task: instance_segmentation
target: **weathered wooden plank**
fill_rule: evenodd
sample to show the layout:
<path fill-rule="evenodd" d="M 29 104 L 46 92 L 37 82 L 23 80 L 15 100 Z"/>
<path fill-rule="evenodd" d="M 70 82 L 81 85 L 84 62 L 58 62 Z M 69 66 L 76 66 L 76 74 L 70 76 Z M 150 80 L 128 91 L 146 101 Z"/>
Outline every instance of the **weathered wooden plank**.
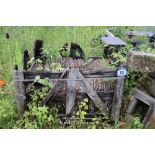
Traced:
<path fill-rule="evenodd" d="M 37 71 L 39 72 L 25 72 L 25 79 L 35 79 L 35 78 L 37 75 L 41 77 L 39 78 L 44 78 L 55 79 L 59 79 L 62 74 L 62 72 L 57 73 L 47 72 L 41 72 Z"/>
<path fill-rule="evenodd" d="M 45 104 L 49 102 L 49 101 L 53 101 L 53 100 L 58 93 L 63 86 L 64 88 L 65 81 L 58 81 L 54 88 L 50 90 L 46 97 L 43 99 L 43 103 Z"/>
<path fill-rule="evenodd" d="M 138 99 L 147 104 L 148 105 L 150 105 L 155 104 L 155 98 L 152 97 L 145 92 L 141 90 L 135 88 L 135 89 L 132 90 L 131 95 L 135 96 L 136 98 L 137 99 Z"/>
<path fill-rule="evenodd" d="M 25 109 L 26 97 L 26 93 L 24 83 L 21 81 L 25 79 L 24 78 L 23 72 L 19 72 L 18 70 L 14 70 L 13 73 L 14 81 L 14 85 L 16 94 L 16 98 L 17 106 L 18 113 L 21 117 L 23 114 Z"/>
<path fill-rule="evenodd" d="M 151 128 L 155 129 L 155 110 L 154 110 L 149 121 L 149 124 L 148 124 Z"/>
<path fill-rule="evenodd" d="M 94 70 L 90 71 L 81 71 L 80 69 L 80 71 L 84 77 L 85 78 L 100 78 L 111 77 L 115 77 L 117 76 L 117 72 L 116 70 L 106 71 L 101 71 L 103 70 L 97 71 L 92 71 Z M 33 79 L 38 75 L 42 78 L 47 78 L 45 77 L 52 79 L 59 79 L 62 74 L 62 72 L 55 73 L 49 72 L 26 72 L 25 75 L 25 79 Z"/>
<path fill-rule="evenodd" d="M 124 88 L 125 77 L 118 77 L 116 83 L 115 88 L 113 101 L 112 105 L 111 114 L 111 119 L 115 121 L 118 121 L 121 107 L 122 105 L 122 100 Z"/>
<path fill-rule="evenodd" d="M 149 106 L 149 108 L 143 120 L 142 121 L 145 127 L 149 126 L 148 125 L 152 127 L 155 127 L 155 98 L 154 98 L 146 93 L 146 92 L 143 91 L 138 89 L 133 89 L 131 94 L 133 98 L 130 102 L 127 108 L 126 115 L 127 119 L 133 118 L 131 117 L 134 116 L 135 110 L 138 103 L 138 101 L 142 101 L 145 104 Z"/>
<path fill-rule="evenodd" d="M 65 81 L 61 80 L 62 81 L 58 80 L 57 84 L 55 85 L 53 89 L 51 89 L 47 95 L 43 100 L 43 103 L 46 104 L 49 100 L 52 101 L 58 93 L 60 89 L 64 87 Z M 66 69 L 62 74 L 60 77 L 60 79 L 64 78 L 66 74 L 68 69 Z"/>
<path fill-rule="evenodd" d="M 29 72 L 33 74 L 36 73 L 37 65 L 35 60 L 33 60 L 33 63 L 32 61 L 31 65 L 29 69 Z M 35 78 L 34 76 L 33 78 Z"/>
<path fill-rule="evenodd" d="M 89 112 L 90 114 L 94 114 L 94 110 L 95 108 L 92 100 L 89 100 Z"/>
<path fill-rule="evenodd" d="M 107 111 L 108 109 L 106 105 L 105 105 L 97 94 L 90 85 L 84 78 L 82 74 L 77 70 L 77 71 L 76 75 L 77 73 L 77 78 L 81 80 L 81 84 L 82 83 L 85 90 L 85 91 L 90 98 L 99 109 Z"/>
<path fill-rule="evenodd" d="M 92 75 L 102 75 L 104 77 L 116 77 L 117 75 L 117 69 L 113 70 L 114 69 L 104 70 L 100 70 L 102 69 L 98 70 L 97 69 L 93 70 L 92 69 L 90 70 L 80 70 L 80 71 L 82 74 L 84 76 L 89 75 L 87 76 Z"/>
<path fill-rule="evenodd" d="M 151 121 L 151 117 L 153 119 L 155 119 L 155 118 L 152 117 L 152 116 L 154 112 L 154 107 L 151 106 L 151 107 L 148 111 L 144 119 L 143 118 L 143 123 L 146 128 L 150 123 Z M 152 122 L 152 124 L 153 124 L 153 123 Z"/>
<path fill-rule="evenodd" d="M 128 107 L 126 113 L 127 113 L 130 114 L 128 113 L 133 114 L 136 107 L 138 103 L 138 99 L 134 98 L 129 102 Z"/>
<path fill-rule="evenodd" d="M 73 69 L 70 69 L 68 73 L 67 88 L 66 104 L 66 114 L 70 114 L 75 102 L 76 92 L 75 83 L 76 85 L 76 78 L 77 78 L 76 74 L 76 70 L 72 68 Z"/>

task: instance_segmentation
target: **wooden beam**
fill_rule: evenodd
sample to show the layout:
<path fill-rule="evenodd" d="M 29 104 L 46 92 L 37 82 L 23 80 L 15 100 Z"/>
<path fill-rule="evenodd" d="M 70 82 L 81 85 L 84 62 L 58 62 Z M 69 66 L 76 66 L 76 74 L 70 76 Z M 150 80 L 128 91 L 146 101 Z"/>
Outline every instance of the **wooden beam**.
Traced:
<path fill-rule="evenodd" d="M 122 100 L 124 89 L 125 77 L 118 77 L 116 83 L 115 88 L 113 101 L 112 105 L 111 114 L 111 119 L 115 121 L 118 121 L 120 113 L 120 111 L 122 104 Z"/>
<path fill-rule="evenodd" d="M 76 85 L 75 87 L 76 83 L 76 78 L 77 78 L 76 74 L 76 70 L 72 68 L 73 69 L 70 69 L 68 73 L 67 84 L 67 89 L 66 104 L 66 114 L 70 114 L 72 109 L 73 109 L 74 103 L 75 105 L 76 90 Z"/>
<path fill-rule="evenodd" d="M 23 79 L 24 81 L 24 77 L 23 72 L 19 72 L 18 70 L 14 70 L 13 73 L 14 81 L 14 85 L 16 94 L 16 98 L 17 106 L 18 113 L 21 117 L 23 114 L 25 109 L 26 99 L 26 92 L 24 84 L 22 81 Z"/>
<path fill-rule="evenodd" d="M 96 107 L 97 107 L 101 110 L 107 111 L 108 109 L 106 105 L 105 105 L 97 94 L 91 86 L 84 78 L 82 74 L 77 70 L 77 74 L 76 72 L 77 76 L 77 78 L 81 80 L 80 82 L 83 84 L 83 89 L 84 87 L 85 91 L 90 98 L 94 103 Z"/>
<path fill-rule="evenodd" d="M 50 101 L 54 101 L 53 100 L 56 96 L 60 90 L 60 89 L 64 87 L 65 81 L 58 81 L 54 88 L 50 90 L 46 97 L 43 99 L 43 103 L 46 104 Z"/>
<path fill-rule="evenodd" d="M 117 77 L 117 70 L 99 70 L 95 71 L 95 70 L 86 71 L 80 70 L 80 71 L 82 74 L 84 78 L 100 78 L 113 77 Z M 25 72 L 25 79 L 33 79 L 38 75 L 42 78 L 47 78 L 45 77 L 52 79 L 59 79 L 62 74 L 62 72 L 55 73 L 49 72 L 41 72 L 37 71 L 39 72 Z"/>
<path fill-rule="evenodd" d="M 60 89 L 64 87 L 65 81 L 61 80 L 59 81 L 58 79 L 58 81 L 54 87 L 54 88 L 50 90 L 46 97 L 43 99 L 43 103 L 46 104 L 48 102 L 50 101 L 48 100 L 52 101 L 58 93 Z M 62 74 L 60 77 L 60 79 L 63 79 L 64 78 L 66 74 L 68 69 L 66 69 Z"/>
<path fill-rule="evenodd" d="M 37 65 L 36 60 L 32 60 L 34 61 L 31 63 L 30 69 L 29 67 L 29 72 L 30 72 L 34 75 L 36 73 Z M 35 78 L 34 76 L 33 78 Z"/>

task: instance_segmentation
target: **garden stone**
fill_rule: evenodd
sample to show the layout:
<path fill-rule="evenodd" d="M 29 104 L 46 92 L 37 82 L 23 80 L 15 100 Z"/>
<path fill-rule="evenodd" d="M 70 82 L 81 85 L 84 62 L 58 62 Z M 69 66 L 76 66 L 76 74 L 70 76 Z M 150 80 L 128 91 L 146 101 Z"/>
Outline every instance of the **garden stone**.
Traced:
<path fill-rule="evenodd" d="M 155 54 L 152 54 L 139 51 L 131 51 L 130 53 L 129 51 L 127 58 L 127 62 L 128 68 L 129 68 L 135 71 L 145 73 L 155 72 Z"/>

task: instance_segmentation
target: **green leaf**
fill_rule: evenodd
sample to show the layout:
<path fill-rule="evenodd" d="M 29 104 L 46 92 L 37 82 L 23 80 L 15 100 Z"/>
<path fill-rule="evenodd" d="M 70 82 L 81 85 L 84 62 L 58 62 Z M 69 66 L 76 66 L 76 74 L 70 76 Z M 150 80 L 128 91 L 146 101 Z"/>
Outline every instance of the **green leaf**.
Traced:
<path fill-rule="evenodd" d="M 87 103 L 88 102 L 88 98 L 85 98 L 83 101 Z"/>
<path fill-rule="evenodd" d="M 84 107 L 84 110 L 88 110 L 88 106 L 86 104 Z"/>
<path fill-rule="evenodd" d="M 43 85 L 48 87 L 52 87 L 52 85 L 49 85 L 49 78 L 41 79 L 37 78 L 36 80 L 35 78 L 35 82 L 37 82 Z"/>
<path fill-rule="evenodd" d="M 92 121 L 96 121 L 97 119 L 98 118 L 93 118 Z"/>
<path fill-rule="evenodd" d="M 81 104 L 82 107 L 86 106 L 86 103 L 82 101 Z"/>

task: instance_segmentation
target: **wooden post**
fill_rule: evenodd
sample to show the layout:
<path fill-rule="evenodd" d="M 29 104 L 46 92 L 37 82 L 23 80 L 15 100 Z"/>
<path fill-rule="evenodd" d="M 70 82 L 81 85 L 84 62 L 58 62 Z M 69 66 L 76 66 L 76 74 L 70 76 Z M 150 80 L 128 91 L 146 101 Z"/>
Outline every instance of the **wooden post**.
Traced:
<path fill-rule="evenodd" d="M 76 86 L 76 77 L 77 79 L 76 74 L 76 70 L 72 68 L 73 69 L 70 69 L 68 73 L 67 85 L 67 89 L 66 104 L 66 114 L 70 114 L 72 109 L 73 109 L 74 103 L 75 103 L 76 91 L 75 84 Z"/>
<path fill-rule="evenodd" d="M 117 76 L 117 80 L 116 82 L 114 96 L 112 105 L 111 114 L 111 119 L 115 121 L 118 121 L 119 119 L 120 111 L 122 104 L 122 100 L 124 89 L 125 77 L 127 73 L 127 70 L 125 68 L 121 67 L 119 69 L 118 67 Z"/>
<path fill-rule="evenodd" d="M 25 108 L 26 98 L 26 93 L 24 83 L 21 81 L 25 79 L 24 78 L 23 72 L 19 72 L 18 70 L 13 70 L 14 82 L 14 84 L 16 95 L 17 108 L 19 116 L 22 116 L 24 112 Z"/>

